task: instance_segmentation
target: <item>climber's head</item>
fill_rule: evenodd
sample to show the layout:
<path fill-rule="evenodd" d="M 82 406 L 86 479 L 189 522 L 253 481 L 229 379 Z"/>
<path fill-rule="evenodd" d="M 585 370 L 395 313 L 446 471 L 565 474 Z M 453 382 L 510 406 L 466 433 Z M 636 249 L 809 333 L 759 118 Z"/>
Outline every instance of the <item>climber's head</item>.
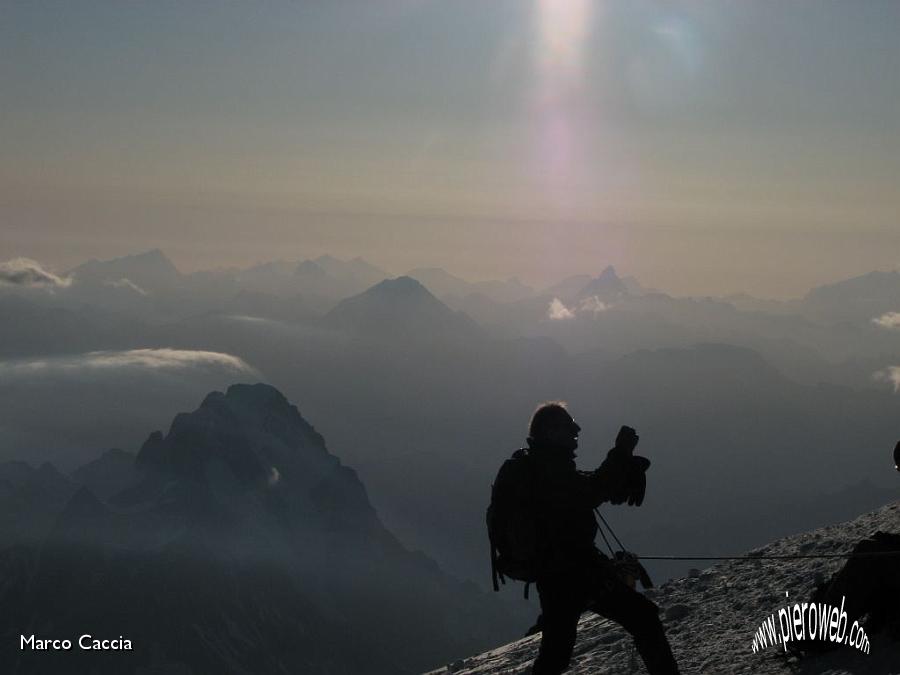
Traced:
<path fill-rule="evenodd" d="M 578 436 L 581 428 L 569 413 L 564 402 L 557 401 L 540 404 L 533 415 L 529 427 L 529 445 L 533 447 L 540 447 L 572 451 L 578 447 Z"/>

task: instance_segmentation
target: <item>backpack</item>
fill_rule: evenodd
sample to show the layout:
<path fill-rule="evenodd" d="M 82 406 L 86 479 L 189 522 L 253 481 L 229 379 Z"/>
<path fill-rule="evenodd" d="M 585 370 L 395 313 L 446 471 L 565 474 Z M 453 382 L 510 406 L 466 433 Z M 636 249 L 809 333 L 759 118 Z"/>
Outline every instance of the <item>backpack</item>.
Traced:
<path fill-rule="evenodd" d="M 505 584 L 505 577 L 526 582 L 526 586 L 537 579 L 540 560 L 540 544 L 534 498 L 536 476 L 532 461 L 524 450 L 519 450 L 501 466 L 492 488 L 490 504 L 487 509 L 486 518 L 491 550 L 491 566 L 493 589 L 499 591 L 499 582 Z"/>

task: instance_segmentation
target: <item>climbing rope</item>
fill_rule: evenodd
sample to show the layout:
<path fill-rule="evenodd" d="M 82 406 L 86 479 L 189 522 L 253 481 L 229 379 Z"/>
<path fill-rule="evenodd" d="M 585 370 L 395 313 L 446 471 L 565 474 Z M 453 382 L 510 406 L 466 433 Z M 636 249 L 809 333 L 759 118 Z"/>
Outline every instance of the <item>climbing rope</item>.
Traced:
<path fill-rule="evenodd" d="M 872 558 L 885 557 L 900 557 L 900 551 L 880 551 L 876 552 L 804 554 L 775 554 L 767 555 L 750 553 L 739 555 L 646 555 L 632 554 L 639 560 L 672 561 L 710 561 L 739 560 L 751 562 L 762 560 L 834 559 Z M 599 510 L 595 508 L 595 513 L 618 545 L 621 551 L 627 550 Z M 602 528 L 598 528 L 603 539 L 612 554 L 615 554 Z"/>
<path fill-rule="evenodd" d="M 655 556 L 635 555 L 639 560 L 711 561 L 716 560 L 742 560 L 751 562 L 761 560 L 785 560 L 808 559 L 842 559 L 888 557 L 900 557 L 900 551 L 884 551 L 878 552 L 842 553 L 830 554 L 792 554 L 760 555 L 752 554 L 716 556 L 698 556 L 676 555 Z"/>
<path fill-rule="evenodd" d="M 878 552 L 803 554 L 753 554 L 712 556 L 708 555 L 655 555 L 651 556 L 632 554 L 637 560 L 676 561 L 722 561 L 727 560 L 751 562 L 766 560 L 832 559 L 872 558 L 885 557 L 900 557 L 900 551 L 882 551 Z M 616 554 L 605 533 L 604 528 L 608 531 L 619 547 L 621 551 L 625 552 L 626 548 L 599 510 L 593 509 L 603 525 L 598 530 L 611 555 L 615 558 Z M 632 639 L 628 656 L 628 669 L 629 675 L 633 675 L 638 669 L 636 642 Z"/>

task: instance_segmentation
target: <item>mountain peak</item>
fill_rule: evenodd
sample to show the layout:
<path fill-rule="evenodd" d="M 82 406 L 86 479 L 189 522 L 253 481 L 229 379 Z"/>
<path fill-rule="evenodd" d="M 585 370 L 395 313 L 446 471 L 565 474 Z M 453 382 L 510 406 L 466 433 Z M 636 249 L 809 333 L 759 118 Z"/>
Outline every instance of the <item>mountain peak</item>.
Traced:
<path fill-rule="evenodd" d="M 338 461 L 326 451 L 323 439 L 278 389 L 266 384 L 237 384 L 229 387 L 226 392 L 214 391 L 207 395 L 195 411 L 176 415 L 167 435 L 153 432 L 142 447 L 137 458 L 138 467 L 203 482 L 215 466 L 225 467 L 231 475 L 231 479 L 242 485 L 264 484 L 271 475 L 293 474 L 300 483 L 313 479 Z"/>
<path fill-rule="evenodd" d="M 596 296 L 603 300 L 617 300 L 628 293 L 626 285 L 618 276 L 614 267 L 610 265 L 603 270 L 600 275 L 590 280 L 579 292 L 579 297 L 585 297 Z"/>
<path fill-rule="evenodd" d="M 367 291 L 374 294 L 391 295 L 398 297 L 419 295 L 422 296 L 435 297 L 420 282 L 409 276 L 404 275 L 393 279 L 386 279 L 376 284 Z"/>
<path fill-rule="evenodd" d="M 181 274 L 172 262 L 159 248 L 139 253 L 106 260 L 93 259 L 75 268 L 68 273 L 74 276 L 77 283 L 103 284 L 127 281 L 145 290 L 171 287 L 179 282 Z"/>
<path fill-rule="evenodd" d="M 271 385 L 263 383 L 253 384 L 234 384 L 229 386 L 224 395 L 219 392 L 213 392 L 206 397 L 218 395 L 223 397 L 226 401 L 230 401 L 237 405 L 242 405 L 250 408 L 261 409 L 265 408 L 282 411 L 286 414 L 299 413 L 296 409 L 278 389 Z"/>
<path fill-rule="evenodd" d="M 313 277 L 327 277 L 328 273 L 321 264 L 319 260 L 305 260 L 299 263 L 298 263 L 294 271 L 294 276 Z"/>
<path fill-rule="evenodd" d="M 479 332 L 477 325 L 465 314 L 455 312 L 437 298 L 418 281 L 408 276 L 403 276 L 392 279 L 385 279 L 362 293 L 344 300 L 326 315 L 325 323 L 333 327 L 369 336 L 389 337 L 394 340 L 405 335 L 426 334 L 435 338 L 464 335 L 472 336 Z"/>

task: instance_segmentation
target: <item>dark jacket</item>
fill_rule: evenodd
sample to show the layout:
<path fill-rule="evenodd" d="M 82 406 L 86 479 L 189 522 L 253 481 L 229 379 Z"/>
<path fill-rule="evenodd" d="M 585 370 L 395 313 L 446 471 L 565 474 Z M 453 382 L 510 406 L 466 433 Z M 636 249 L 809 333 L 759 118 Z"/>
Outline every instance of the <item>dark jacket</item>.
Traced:
<path fill-rule="evenodd" d="M 615 477 L 611 468 L 606 464 L 591 472 L 576 470 L 574 453 L 552 448 L 530 447 L 526 452 L 533 479 L 531 495 L 542 559 L 542 573 L 551 574 L 564 571 L 598 555 L 594 541 L 598 528 L 593 509 L 610 499 L 612 484 Z"/>

